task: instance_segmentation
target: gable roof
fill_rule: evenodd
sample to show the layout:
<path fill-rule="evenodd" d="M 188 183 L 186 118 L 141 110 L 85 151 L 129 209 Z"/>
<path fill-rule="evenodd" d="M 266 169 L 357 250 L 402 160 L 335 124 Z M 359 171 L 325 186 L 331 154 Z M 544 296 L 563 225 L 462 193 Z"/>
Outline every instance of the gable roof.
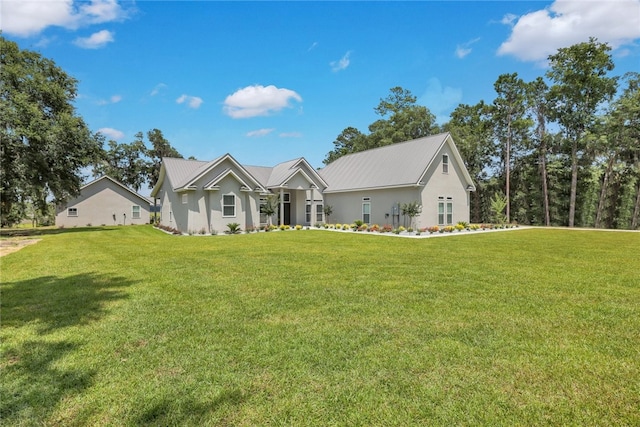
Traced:
<path fill-rule="evenodd" d="M 323 179 L 303 157 L 281 163 L 271 168 L 267 167 L 253 166 L 246 166 L 246 169 L 250 171 L 255 177 L 259 177 L 260 181 L 265 188 L 277 188 L 286 187 L 288 181 L 297 174 L 302 174 L 306 180 L 312 183 L 316 180 L 322 186 L 326 188 L 327 184 Z"/>
<path fill-rule="evenodd" d="M 80 187 L 80 191 L 84 190 L 84 189 L 94 185 L 101 181 L 105 180 L 110 182 L 119 187 L 125 190 L 134 196 L 138 198 L 146 203 L 150 205 L 151 204 L 151 200 L 134 191 L 123 184 L 107 175 L 104 175 Z"/>
<path fill-rule="evenodd" d="M 334 161 L 318 172 L 329 185 L 324 192 L 337 192 L 369 189 L 390 188 L 422 185 L 422 179 L 444 145 L 448 144 L 456 160 L 462 169 L 466 184 L 475 190 L 472 180 L 449 133 L 442 133 L 405 142 L 393 144 L 343 156 Z"/>
<path fill-rule="evenodd" d="M 154 198 L 160 188 L 165 177 L 169 178 L 173 191 L 183 191 L 195 188 L 196 182 L 206 174 L 226 160 L 229 161 L 248 178 L 248 182 L 239 178 L 235 172 L 230 174 L 240 181 L 243 186 L 260 191 L 266 191 L 258 180 L 228 153 L 211 161 L 202 161 L 186 159 L 164 157 L 158 182 L 151 193 Z M 231 169 L 227 168 L 223 173 L 205 183 L 204 187 L 213 187 L 225 176 L 229 175 Z M 248 185 L 253 184 L 253 188 Z"/>

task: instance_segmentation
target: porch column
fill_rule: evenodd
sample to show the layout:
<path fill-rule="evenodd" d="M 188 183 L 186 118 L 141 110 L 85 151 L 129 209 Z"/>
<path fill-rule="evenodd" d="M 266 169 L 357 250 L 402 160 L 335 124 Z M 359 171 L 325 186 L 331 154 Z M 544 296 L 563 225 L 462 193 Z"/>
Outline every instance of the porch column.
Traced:
<path fill-rule="evenodd" d="M 284 224 L 284 189 L 282 188 L 280 188 L 280 199 L 279 197 L 280 202 L 280 206 L 279 213 L 280 219 L 279 224 L 282 225 Z"/>
<path fill-rule="evenodd" d="M 309 225 L 312 226 L 316 223 L 315 219 L 316 215 L 315 208 L 316 210 L 315 205 L 314 188 L 312 186 L 310 189 L 310 197 L 311 205 L 310 209 L 311 209 L 310 217 L 310 221 Z"/>

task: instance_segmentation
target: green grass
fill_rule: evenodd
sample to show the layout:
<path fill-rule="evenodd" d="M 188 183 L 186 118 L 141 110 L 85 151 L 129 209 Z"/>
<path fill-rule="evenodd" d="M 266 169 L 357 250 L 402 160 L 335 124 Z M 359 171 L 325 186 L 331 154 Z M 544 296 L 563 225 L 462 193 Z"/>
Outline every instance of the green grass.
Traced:
<path fill-rule="evenodd" d="M 42 241 L 0 259 L 2 300 L 0 418 L 4 425 L 318 425 L 327 426 L 488 425 L 640 425 L 640 233 L 532 229 L 431 239 L 408 239 L 311 230 L 227 236 L 170 236 L 146 226 L 77 229 L 41 235 Z"/>

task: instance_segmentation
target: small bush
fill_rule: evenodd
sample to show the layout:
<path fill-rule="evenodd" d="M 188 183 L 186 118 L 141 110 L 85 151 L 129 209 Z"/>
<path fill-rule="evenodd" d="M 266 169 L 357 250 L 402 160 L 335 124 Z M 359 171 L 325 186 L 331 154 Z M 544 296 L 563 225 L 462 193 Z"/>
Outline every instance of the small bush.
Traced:
<path fill-rule="evenodd" d="M 224 231 L 228 234 L 237 234 L 241 232 L 240 224 L 236 223 L 229 223 L 227 224 L 228 230 L 226 231 Z"/>

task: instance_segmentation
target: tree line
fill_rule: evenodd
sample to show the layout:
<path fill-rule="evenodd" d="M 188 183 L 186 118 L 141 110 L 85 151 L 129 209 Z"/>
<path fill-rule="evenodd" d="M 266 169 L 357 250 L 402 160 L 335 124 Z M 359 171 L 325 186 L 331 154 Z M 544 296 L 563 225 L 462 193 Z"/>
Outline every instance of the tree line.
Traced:
<path fill-rule="evenodd" d="M 560 49 L 549 57 L 549 68 L 546 74 L 526 83 L 515 73 L 500 75 L 494 85 L 496 97 L 490 104 L 482 100 L 474 105 L 460 104 L 452 113 L 448 122 L 440 126 L 436 124 L 434 115 L 425 107 L 416 104 L 416 98 L 406 89 L 397 87 L 373 109 L 381 118 L 370 125 L 366 134 L 353 127 L 346 127 L 333 142 L 334 147 L 323 160 L 327 164 L 346 154 L 417 138 L 444 131 L 450 131 L 478 190 L 471 194 L 471 222 L 490 222 L 492 215 L 492 202 L 505 198 L 505 221 L 536 225 L 582 226 L 604 228 L 637 229 L 639 225 L 640 205 L 640 74 L 634 72 L 619 76 L 609 76 L 614 67 L 609 46 L 592 38 L 587 42 Z"/>
<path fill-rule="evenodd" d="M 492 201 L 505 199 L 505 220 L 526 224 L 579 226 L 638 229 L 640 209 L 640 75 L 636 72 L 613 77 L 609 75 L 614 68 L 609 46 L 593 39 L 561 50 L 549 57 L 549 68 L 545 75 L 525 83 L 516 73 L 500 75 L 494 85 L 496 97 L 491 103 L 481 101 L 474 105 L 461 104 L 452 113 L 447 123 L 439 125 L 427 107 L 419 105 L 410 91 L 397 86 L 373 109 L 380 118 L 369 125 L 367 134 L 349 126 L 338 135 L 324 161 L 325 165 L 346 154 L 414 139 L 444 131 L 451 132 L 477 188 L 471 195 L 471 222 L 490 222 Z M 106 173 L 138 192 L 145 183 L 151 187 L 157 182 L 162 156 L 182 157 L 157 129 L 138 133 L 131 143 L 118 143 L 90 130 L 72 106 L 77 94 L 77 80 L 69 76 L 52 61 L 35 52 L 20 49 L 17 44 L 0 37 L 0 221 L 2 226 L 11 225 L 32 214 L 48 212 L 51 203 L 58 203 L 77 195 L 88 170 L 95 177 Z"/>

